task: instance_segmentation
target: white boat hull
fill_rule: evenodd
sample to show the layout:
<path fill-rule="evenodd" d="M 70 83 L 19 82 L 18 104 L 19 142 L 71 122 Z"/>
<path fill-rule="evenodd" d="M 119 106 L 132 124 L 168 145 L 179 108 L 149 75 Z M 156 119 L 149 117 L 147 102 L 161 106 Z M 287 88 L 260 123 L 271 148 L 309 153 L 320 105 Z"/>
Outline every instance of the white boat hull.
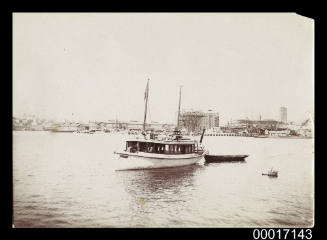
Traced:
<path fill-rule="evenodd" d="M 172 155 L 156 154 L 148 153 L 144 153 L 140 154 L 136 153 L 127 153 L 124 152 L 120 153 L 115 153 L 119 155 L 116 170 L 142 169 L 153 168 L 163 168 L 174 167 L 185 166 L 195 164 L 201 160 L 204 156 L 206 152 L 202 154 L 194 154 Z"/>

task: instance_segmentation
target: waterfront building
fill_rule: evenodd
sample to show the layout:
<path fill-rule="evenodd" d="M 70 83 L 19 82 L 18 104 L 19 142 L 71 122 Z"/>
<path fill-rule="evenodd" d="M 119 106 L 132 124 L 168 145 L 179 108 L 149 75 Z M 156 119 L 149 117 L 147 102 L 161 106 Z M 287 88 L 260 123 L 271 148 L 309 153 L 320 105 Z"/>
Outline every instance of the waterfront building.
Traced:
<path fill-rule="evenodd" d="M 200 133 L 204 128 L 208 130 L 214 128 L 219 127 L 219 114 L 218 112 L 214 112 L 211 110 L 206 111 L 208 112 L 198 111 L 184 111 L 181 113 L 179 121 L 180 121 L 180 126 L 181 126 L 187 130 L 187 132 L 198 133 Z"/>
<path fill-rule="evenodd" d="M 231 128 L 244 128 L 249 129 L 253 128 L 262 129 L 276 130 L 278 125 L 278 121 L 271 119 L 267 119 L 256 121 L 258 120 L 240 119 L 232 122 L 230 125 Z"/>
<path fill-rule="evenodd" d="M 187 130 L 189 132 L 198 133 L 200 132 L 202 128 L 201 128 L 205 123 L 203 119 L 204 119 L 205 115 L 202 111 L 183 111 L 180 115 L 179 122 L 180 120 L 180 126 L 181 126 Z"/>
<path fill-rule="evenodd" d="M 208 110 L 205 114 L 205 115 L 204 119 L 205 123 L 203 126 L 207 129 L 211 129 L 215 127 L 219 127 L 219 113 L 215 112 L 211 111 L 213 110 Z"/>
<path fill-rule="evenodd" d="M 285 123 L 287 123 L 287 108 L 285 107 L 280 107 L 280 122 Z"/>

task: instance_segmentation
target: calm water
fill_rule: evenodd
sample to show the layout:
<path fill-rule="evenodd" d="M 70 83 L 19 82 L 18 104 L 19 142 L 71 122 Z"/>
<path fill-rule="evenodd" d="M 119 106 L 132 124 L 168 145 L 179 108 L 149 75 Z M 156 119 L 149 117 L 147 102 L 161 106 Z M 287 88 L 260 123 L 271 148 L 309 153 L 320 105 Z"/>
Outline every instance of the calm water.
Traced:
<path fill-rule="evenodd" d="M 161 169 L 125 171 L 114 171 L 118 159 L 112 152 L 121 148 L 124 137 L 120 135 L 100 134 L 89 135 L 84 134 L 37 132 L 14 132 L 13 178 L 14 190 L 14 227 L 258 227 L 284 227 L 289 226 L 308 227 L 313 225 L 314 183 L 314 166 L 313 141 L 309 139 L 266 139 L 238 137 L 204 137 L 204 143 L 212 154 L 250 154 L 245 163 L 223 163 L 201 164 L 171 169 Z M 270 178 L 260 174 L 273 167 L 279 170 L 279 178 Z"/>

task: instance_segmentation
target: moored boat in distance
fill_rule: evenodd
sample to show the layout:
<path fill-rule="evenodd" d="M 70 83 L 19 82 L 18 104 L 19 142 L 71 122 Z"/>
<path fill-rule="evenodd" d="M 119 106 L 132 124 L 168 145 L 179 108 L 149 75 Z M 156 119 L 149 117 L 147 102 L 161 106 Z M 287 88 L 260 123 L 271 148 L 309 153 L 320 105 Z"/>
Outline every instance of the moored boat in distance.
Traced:
<path fill-rule="evenodd" d="M 179 129 L 179 120 L 181 96 L 181 88 L 180 93 L 178 115 L 177 126 L 173 134 L 159 137 L 152 133 L 148 134 L 145 128 L 146 124 L 147 104 L 148 100 L 149 80 L 148 80 L 145 93 L 145 108 L 143 128 L 142 138 L 135 138 L 126 141 L 126 145 L 124 151 L 113 152 L 119 156 L 118 160 L 119 166 L 117 170 L 152 168 L 162 168 L 183 166 L 195 164 L 200 161 L 207 152 L 202 145 L 202 141 L 204 133 L 203 131 L 200 142 L 188 138 L 184 138 Z"/>
<path fill-rule="evenodd" d="M 278 177 L 278 171 L 272 169 L 272 168 L 267 172 L 269 173 L 262 173 L 262 175 L 266 175 L 272 177 Z"/>

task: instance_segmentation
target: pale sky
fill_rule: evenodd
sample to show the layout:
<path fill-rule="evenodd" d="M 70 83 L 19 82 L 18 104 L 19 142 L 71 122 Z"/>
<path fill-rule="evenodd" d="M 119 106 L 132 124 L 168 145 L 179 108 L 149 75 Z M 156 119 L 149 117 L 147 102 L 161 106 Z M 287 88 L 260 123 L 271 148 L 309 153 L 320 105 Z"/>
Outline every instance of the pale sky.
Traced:
<path fill-rule="evenodd" d="M 232 119 L 249 117 L 250 119 L 267 118 L 279 119 L 279 107 L 285 105 L 288 109 L 288 120 L 300 120 L 313 113 L 314 58 L 314 20 L 292 13 L 125 13 L 13 13 L 13 115 L 34 114 L 40 117 L 88 120 L 106 120 L 111 119 L 143 121 L 144 105 L 144 94 L 147 78 L 150 78 L 149 106 L 152 121 L 175 123 L 178 106 L 179 85 L 183 85 L 181 109 L 211 109 L 220 113 L 222 124 Z"/>

